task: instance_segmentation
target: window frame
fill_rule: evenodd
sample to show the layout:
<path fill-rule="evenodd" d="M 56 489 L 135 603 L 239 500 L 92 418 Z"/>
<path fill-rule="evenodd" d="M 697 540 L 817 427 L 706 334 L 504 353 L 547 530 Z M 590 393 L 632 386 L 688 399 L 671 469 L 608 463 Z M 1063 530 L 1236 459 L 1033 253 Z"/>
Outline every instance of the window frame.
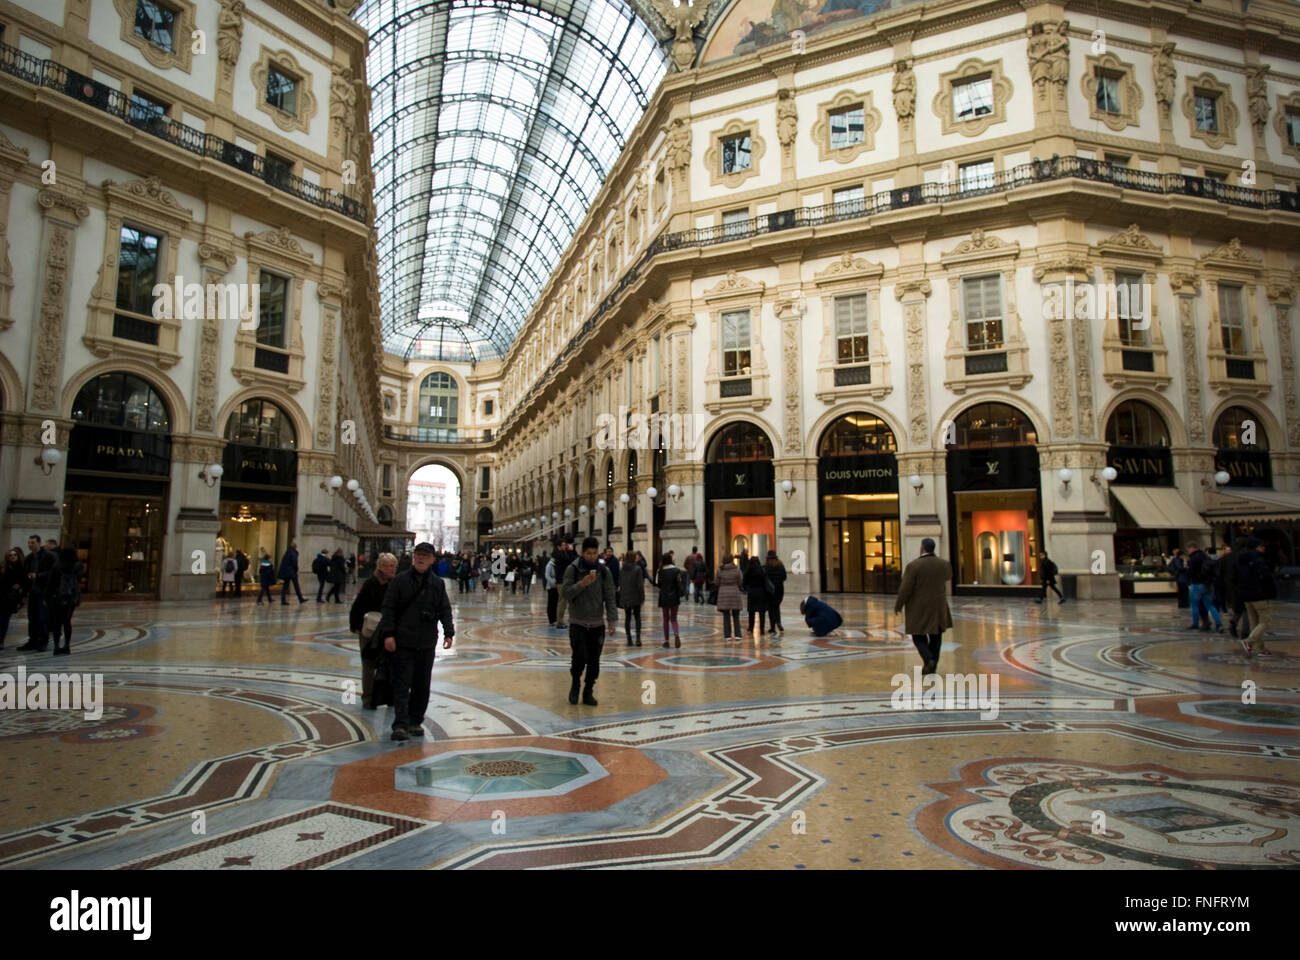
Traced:
<path fill-rule="evenodd" d="M 1003 288 L 1006 279 L 1001 271 L 995 272 L 983 272 L 961 277 L 960 291 L 961 295 L 960 310 L 962 325 L 964 350 L 968 353 L 996 352 L 1007 349 L 1006 327 L 1007 323 L 1007 314 L 1005 292 Z M 991 321 L 987 316 L 973 321 L 968 314 L 969 300 L 968 293 L 969 285 L 978 282 L 993 281 L 998 295 L 998 314 L 995 321 Z M 971 327 L 975 324 L 987 325 L 991 322 L 996 322 L 998 335 L 995 345 L 981 336 L 981 346 L 972 346 Z M 983 305 L 983 294 L 981 294 L 981 309 Z"/>
<path fill-rule="evenodd" d="M 870 362 L 871 321 L 870 314 L 870 294 L 866 291 L 837 294 L 830 297 L 834 313 L 832 320 L 835 339 L 835 366 L 857 365 Z M 841 303 L 851 304 L 848 319 L 850 329 L 845 333 L 841 328 L 843 319 L 840 314 Z M 846 339 L 852 342 L 847 360 L 843 355 L 843 346 Z M 862 310 L 860 318 L 856 316 L 853 306 L 860 302 Z M 862 341 L 861 357 L 859 355 L 858 340 Z M 861 331 L 857 330 L 860 321 Z"/>
<path fill-rule="evenodd" d="M 720 311 L 719 316 L 719 355 L 721 362 L 720 375 L 722 379 L 740 378 L 752 376 L 753 368 L 753 345 L 752 310 L 748 307 L 737 307 Z M 734 345 L 728 347 L 728 317 L 744 316 L 745 334 L 743 344 L 739 342 L 739 337 Z M 734 368 L 733 372 L 728 372 L 729 361 L 728 354 L 735 355 L 731 363 Z"/>
<path fill-rule="evenodd" d="M 293 278 L 262 266 L 259 269 L 258 283 L 259 311 L 258 325 L 253 334 L 258 347 L 269 348 L 283 352 L 287 351 L 289 318 L 292 312 L 292 302 Z M 283 285 L 283 314 L 280 319 L 280 343 L 269 342 L 263 338 L 266 327 L 265 319 L 268 300 L 262 291 L 265 278 L 282 281 Z"/>

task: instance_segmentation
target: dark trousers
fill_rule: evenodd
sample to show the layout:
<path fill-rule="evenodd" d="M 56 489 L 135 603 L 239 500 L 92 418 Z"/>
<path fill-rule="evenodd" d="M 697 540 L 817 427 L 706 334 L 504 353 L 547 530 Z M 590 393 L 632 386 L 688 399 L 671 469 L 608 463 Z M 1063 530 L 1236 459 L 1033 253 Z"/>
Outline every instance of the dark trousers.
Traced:
<path fill-rule="evenodd" d="M 740 623 L 740 613 L 739 609 L 732 610 L 724 609 L 719 611 L 722 614 L 724 638 L 730 639 L 733 635 L 737 638 L 741 638 Z"/>
<path fill-rule="evenodd" d="M 625 631 L 627 635 L 629 644 L 640 638 L 642 630 L 641 609 L 641 604 L 625 607 Z M 636 626 L 635 635 L 632 629 L 633 620 L 635 620 Z"/>
<path fill-rule="evenodd" d="M 318 574 L 318 587 L 317 602 L 321 602 L 325 590 L 326 578 L 323 576 Z"/>
<path fill-rule="evenodd" d="M 49 622 L 55 650 L 69 649 L 72 631 L 71 620 L 75 607 L 68 606 L 55 602 L 49 605 Z M 60 641 L 61 634 L 64 638 L 61 648 Z"/>
<path fill-rule="evenodd" d="M 575 683 L 582 679 L 584 668 L 586 672 L 585 685 L 588 689 L 592 687 L 598 678 L 600 670 L 600 658 L 605 639 L 605 627 L 586 627 L 572 623 L 569 630 L 572 655 L 570 672 Z"/>
<path fill-rule="evenodd" d="M 914 644 L 923 661 L 937 663 L 939 658 L 942 638 L 942 633 L 928 635 L 916 634 L 912 637 Z"/>
<path fill-rule="evenodd" d="M 1057 588 L 1055 580 L 1048 580 L 1043 583 L 1041 592 L 1040 601 L 1045 601 L 1049 589 L 1056 594 L 1059 600 L 1065 599 L 1062 594 Z"/>
<path fill-rule="evenodd" d="M 765 624 L 767 612 L 765 608 L 756 610 L 751 608 L 748 612 L 748 632 L 752 633 L 754 629 L 755 618 L 757 614 L 759 625 L 759 631 L 760 635 L 765 634 L 766 632 Z"/>
<path fill-rule="evenodd" d="M 243 583 L 243 573 L 237 573 L 234 583 L 234 591 L 236 598 L 240 597 Z"/>
<path fill-rule="evenodd" d="M 694 580 L 695 591 L 694 592 L 694 602 L 702 605 L 705 601 L 705 595 L 707 592 L 707 583 L 704 579 Z"/>
<path fill-rule="evenodd" d="M 665 642 L 669 641 L 669 629 L 671 625 L 673 639 L 679 637 L 678 614 L 679 607 L 675 606 L 662 608 L 663 629 Z"/>
<path fill-rule="evenodd" d="M 43 593 L 36 592 L 41 588 L 37 587 L 28 596 L 28 640 L 34 644 L 43 645 L 48 642 L 49 630 L 47 618 L 47 609 Z"/>
<path fill-rule="evenodd" d="M 547 590 L 547 612 L 549 624 L 553 626 L 556 621 L 558 608 L 559 592 L 557 588 L 552 587 Z"/>
<path fill-rule="evenodd" d="M 337 603 L 342 603 L 340 593 L 343 586 L 342 581 L 336 581 L 331 584 L 331 587 L 325 598 L 325 602 L 328 602 L 332 596 Z"/>
<path fill-rule="evenodd" d="M 272 593 L 271 592 L 272 584 L 262 583 L 258 599 L 258 603 L 261 603 L 264 597 L 268 603 L 274 602 Z"/>
<path fill-rule="evenodd" d="M 780 606 L 783 599 L 783 593 L 779 592 L 770 599 L 769 608 L 769 625 L 773 632 L 779 629 L 783 631 L 783 625 L 780 612 Z"/>
<path fill-rule="evenodd" d="M 1177 585 L 1177 607 L 1184 610 L 1190 606 L 1189 591 L 1189 584 L 1179 582 Z"/>
<path fill-rule="evenodd" d="M 286 604 L 290 584 L 292 584 L 297 596 L 300 601 L 304 600 L 297 574 L 291 578 L 284 579 L 282 586 L 281 601 Z"/>
<path fill-rule="evenodd" d="M 436 652 L 435 648 L 422 649 L 399 646 L 390 658 L 394 707 L 393 729 L 399 726 L 418 726 L 422 724 L 430 696 L 431 674 Z"/>
<path fill-rule="evenodd" d="M 0 647 L 2 647 L 7 634 L 12 614 L 12 611 L 8 611 L 0 610 Z"/>
<path fill-rule="evenodd" d="M 522 591 L 525 595 L 529 594 L 532 580 L 531 575 L 523 579 L 522 585 L 523 589 Z"/>
<path fill-rule="evenodd" d="M 517 592 L 518 577 L 516 575 L 515 579 L 510 580 L 510 590 L 513 595 Z"/>

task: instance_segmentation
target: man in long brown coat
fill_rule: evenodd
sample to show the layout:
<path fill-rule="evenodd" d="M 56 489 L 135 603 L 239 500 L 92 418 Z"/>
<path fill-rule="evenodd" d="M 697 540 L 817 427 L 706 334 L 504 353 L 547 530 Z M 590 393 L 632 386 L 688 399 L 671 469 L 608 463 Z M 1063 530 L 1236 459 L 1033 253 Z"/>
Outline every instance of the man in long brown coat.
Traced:
<path fill-rule="evenodd" d="M 951 565 L 934 554 L 935 541 L 926 537 L 921 544 L 921 555 L 905 567 L 895 606 L 895 613 L 902 612 L 906 607 L 905 629 L 911 635 L 924 664 L 923 674 L 935 674 L 939 657 L 943 630 L 953 627 L 947 599 L 946 583 L 951 577 Z"/>

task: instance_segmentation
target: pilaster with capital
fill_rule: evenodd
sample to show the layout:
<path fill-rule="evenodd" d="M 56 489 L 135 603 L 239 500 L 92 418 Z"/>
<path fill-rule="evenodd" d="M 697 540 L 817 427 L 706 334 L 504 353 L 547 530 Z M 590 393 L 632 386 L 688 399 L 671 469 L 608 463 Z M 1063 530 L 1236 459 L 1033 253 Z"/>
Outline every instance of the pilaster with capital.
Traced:
<path fill-rule="evenodd" d="M 1205 428 L 1196 327 L 1196 307 L 1195 300 L 1199 293 L 1200 281 L 1193 273 L 1174 271 L 1169 276 L 1169 281 L 1178 302 L 1178 311 L 1184 366 L 1185 419 L 1190 443 L 1195 445 L 1205 442 Z"/>
<path fill-rule="evenodd" d="M 783 442 L 782 450 L 784 454 L 797 456 L 803 454 L 803 419 L 801 406 L 802 388 L 800 356 L 800 343 L 803 317 L 806 311 L 806 305 L 798 290 L 786 295 L 779 296 L 775 308 L 776 316 L 780 325 L 782 342 L 783 391 L 784 407 L 782 424 Z"/>
<path fill-rule="evenodd" d="M 1287 443 L 1292 450 L 1300 449 L 1300 399 L 1297 386 L 1295 350 L 1291 320 L 1291 314 L 1297 292 L 1293 283 L 1269 283 L 1266 289 L 1267 298 L 1273 309 L 1279 349 L 1280 382 L 1284 408 Z"/>
<path fill-rule="evenodd" d="M 69 300 L 75 229 L 89 216 L 89 207 L 78 190 L 45 188 L 38 195 L 38 202 L 43 211 L 44 259 L 37 310 L 35 346 L 28 378 L 30 389 L 29 410 L 56 413 L 62 381 L 67 308 Z"/>
<path fill-rule="evenodd" d="M 912 449 L 928 449 L 931 443 L 928 404 L 929 379 L 926 374 L 926 301 L 932 289 L 929 281 L 922 277 L 900 278 L 895 284 L 894 291 L 903 308 L 907 372 L 907 397 L 909 445 Z"/>

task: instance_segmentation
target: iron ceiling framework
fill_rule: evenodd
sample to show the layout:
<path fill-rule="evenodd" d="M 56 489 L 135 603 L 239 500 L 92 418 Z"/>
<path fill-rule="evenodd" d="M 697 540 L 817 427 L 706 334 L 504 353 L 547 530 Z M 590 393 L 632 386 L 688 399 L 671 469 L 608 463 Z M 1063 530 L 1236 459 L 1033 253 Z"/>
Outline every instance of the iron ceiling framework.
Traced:
<path fill-rule="evenodd" d="M 371 119 L 382 325 L 385 350 L 405 357 L 473 362 L 505 354 L 602 185 L 667 68 L 661 42 L 625 0 L 366 0 L 354 15 L 372 37 L 366 71 L 372 87 Z"/>

